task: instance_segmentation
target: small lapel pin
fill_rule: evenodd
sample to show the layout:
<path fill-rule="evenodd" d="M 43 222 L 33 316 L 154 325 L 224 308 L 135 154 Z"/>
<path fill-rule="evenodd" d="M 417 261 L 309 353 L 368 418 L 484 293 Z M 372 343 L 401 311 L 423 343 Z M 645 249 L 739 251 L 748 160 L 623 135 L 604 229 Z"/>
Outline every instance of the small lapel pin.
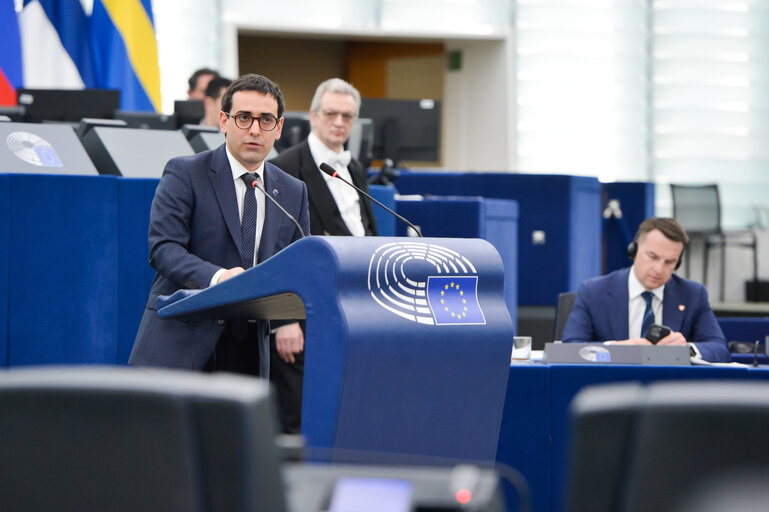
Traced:
<path fill-rule="evenodd" d="M 279 189 L 273 189 L 272 193 L 274 197 L 277 197 L 279 193 L 278 190 Z"/>
<path fill-rule="evenodd" d="M 680 304 L 679 306 L 678 304 L 678 310 L 682 312 L 686 309 L 686 306 L 684 304 Z"/>

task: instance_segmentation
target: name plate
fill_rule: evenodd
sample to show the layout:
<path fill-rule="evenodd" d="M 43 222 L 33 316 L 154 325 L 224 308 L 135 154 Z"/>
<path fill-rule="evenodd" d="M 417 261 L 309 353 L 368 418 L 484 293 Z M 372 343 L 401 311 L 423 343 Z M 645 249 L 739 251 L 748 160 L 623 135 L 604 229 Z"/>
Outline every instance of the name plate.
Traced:
<path fill-rule="evenodd" d="M 543 362 L 549 364 L 632 364 L 670 366 L 691 366 L 689 346 L 666 346 L 606 345 L 599 343 L 545 343 Z"/>

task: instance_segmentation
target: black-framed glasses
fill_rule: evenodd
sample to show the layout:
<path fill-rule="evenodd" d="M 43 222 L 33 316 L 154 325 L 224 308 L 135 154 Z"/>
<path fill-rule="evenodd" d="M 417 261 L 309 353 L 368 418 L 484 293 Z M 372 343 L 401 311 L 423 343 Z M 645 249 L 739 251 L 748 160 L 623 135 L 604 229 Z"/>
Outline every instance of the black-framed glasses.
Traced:
<path fill-rule="evenodd" d="M 330 110 L 321 110 L 320 113 L 325 117 L 330 120 L 335 120 L 339 116 L 341 116 L 343 121 L 347 123 L 352 122 L 356 117 L 355 115 L 348 112 L 341 112 Z"/>
<path fill-rule="evenodd" d="M 256 120 L 260 129 L 266 131 L 271 131 L 275 129 L 278 123 L 278 119 L 271 115 L 257 116 L 253 116 L 249 113 L 240 112 L 235 114 L 225 113 L 225 115 L 234 120 L 236 126 L 240 129 L 245 130 L 250 129 L 254 122 Z"/>

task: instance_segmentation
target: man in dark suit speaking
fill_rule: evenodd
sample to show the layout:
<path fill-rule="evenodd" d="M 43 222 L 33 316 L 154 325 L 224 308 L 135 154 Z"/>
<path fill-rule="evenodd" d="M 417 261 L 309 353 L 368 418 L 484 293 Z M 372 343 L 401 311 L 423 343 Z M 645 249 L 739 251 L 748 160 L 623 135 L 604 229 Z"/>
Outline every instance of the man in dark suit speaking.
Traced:
<path fill-rule="evenodd" d="M 368 192 L 365 168 L 343 148 L 350 135 L 355 120 L 358 116 L 361 101 L 359 91 L 347 82 L 338 78 L 332 78 L 321 83 L 317 88 L 311 103 L 310 114 L 311 132 L 308 139 L 280 153 L 272 162 L 286 172 L 303 181 L 308 187 L 311 233 L 315 235 L 369 236 L 378 234 L 370 200 L 341 181 L 326 174 L 319 167 L 321 163 L 329 163 L 343 178 Z M 298 433 L 300 429 L 301 405 L 303 382 L 304 354 L 299 354 L 288 360 L 273 350 L 272 363 L 274 370 L 271 379 L 277 391 L 284 431 L 290 433 Z"/>
<path fill-rule="evenodd" d="M 167 163 L 155 194 L 151 209 L 149 235 L 150 262 L 156 273 L 129 361 L 131 365 L 169 367 L 211 371 L 227 371 L 267 377 L 269 372 L 268 323 L 253 321 L 219 321 L 205 317 L 186 321 L 159 318 L 157 314 L 158 295 L 169 295 L 182 288 L 196 289 L 209 287 L 237 275 L 281 250 L 302 236 L 298 228 L 271 202 L 252 186 L 253 181 L 266 190 L 308 231 L 309 215 L 306 186 L 264 160 L 282 130 L 284 105 L 283 96 L 277 85 L 263 76 L 251 74 L 240 77 L 229 86 L 222 99 L 220 127 L 227 141 L 221 147 L 192 156 L 175 158 Z M 281 328 L 288 340 L 284 349 L 288 353 L 303 351 L 303 339 L 299 325 L 295 322 Z"/>
<path fill-rule="evenodd" d="M 725 338 L 709 304 L 707 291 L 704 286 L 672 274 L 678 266 L 688 238 L 683 228 L 672 218 L 651 218 L 643 221 L 628 252 L 634 263 L 632 267 L 620 270 L 586 281 L 579 286 L 577 298 L 564 330 L 563 342 L 590 342 L 601 341 L 614 344 L 648 345 L 652 343 L 646 338 L 650 325 L 656 324 L 668 326 L 672 331 L 656 343 L 660 345 L 690 345 L 703 359 L 713 362 L 729 361 L 729 354 Z"/>

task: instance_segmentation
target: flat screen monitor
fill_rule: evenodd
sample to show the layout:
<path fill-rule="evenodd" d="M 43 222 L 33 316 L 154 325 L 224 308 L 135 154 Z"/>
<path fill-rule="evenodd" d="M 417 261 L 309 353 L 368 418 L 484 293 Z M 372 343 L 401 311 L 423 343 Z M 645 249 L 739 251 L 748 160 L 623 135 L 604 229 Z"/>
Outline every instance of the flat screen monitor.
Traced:
<path fill-rule="evenodd" d="M 161 114 L 151 112 L 118 110 L 114 112 L 114 119 L 126 121 L 126 127 L 134 128 L 151 129 L 168 130 L 172 130 L 176 129 L 176 122 L 175 115 Z"/>
<path fill-rule="evenodd" d="M 293 111 L 289 111 L 283 113 L 284 121 L 281 137 L 275 141 L 274 149 L 280 152 L 305 140 L 311 131 L 309 113 L 303 111 L 299 112 Z"/>
<path fill-rule="evenodd" d="M 120 99 L 120 91 L 111 89 L 88 89 L 76 90 L 54 89 L 17 89 L 17 96 L 18 105 L 25 107 L 27 122 L 41 122 L 46 121 L 78 123 L 82 118 L 100 118 L 111 119 L 115 110 L 119 109 Z"/>
<path fill-rule="evenodd" d="M 202 100 L 176 100 L 174 103 L 174 111 L 176 119 L 176 125 L 178 129 L 187 124 L 200 124 L 205 114 L 204 104 Z"/>
<path fill-rule="evenodd" d="M 381 98 L 363 98 L 359 117 L 374 120 L 374 134 L 373 155 L 374 159 L 390 159 L 396 162 L 404 160 L 413 161 L 435 162 L 439 161 L 441 113 L 441 105 L 440 101 L 430 99 L 408 100 Z"/>

